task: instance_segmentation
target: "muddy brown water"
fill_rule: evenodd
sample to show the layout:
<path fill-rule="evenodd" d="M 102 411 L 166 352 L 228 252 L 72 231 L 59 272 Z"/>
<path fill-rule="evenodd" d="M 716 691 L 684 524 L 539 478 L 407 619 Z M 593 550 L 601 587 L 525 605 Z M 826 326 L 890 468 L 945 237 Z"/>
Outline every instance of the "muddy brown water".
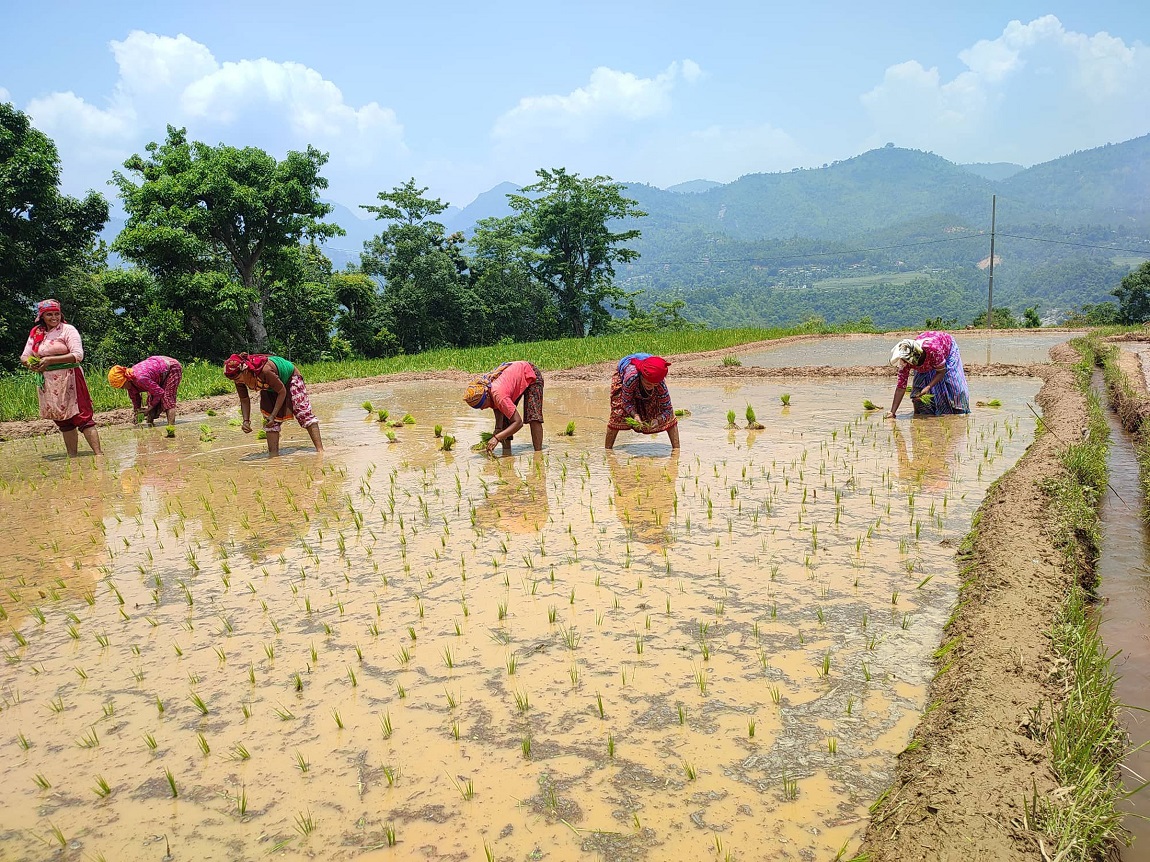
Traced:
<path fill-rule="evenodd" d="M 485 845 L 497 859 L 829 858 L 855 844 L 923 708 L 931 656 L 957 592 L 954 552 L 987 488 L 1033 440 L 1035 379 L 975 379 L 971 398 L 1004 404 L 966 417 L 890 422 L 860 406 L 890 395 L 873 382 L 676 384 L 684 450 L 672 456 L 665 439 L 625 434 L 613 454 L 602 451 L 607 387 L 558 384 L 547 388 L 546 452 L 536 456 L 522 434 L 511 458 L 493 460 L 468 449 L 491 419 L 461 405 L 457 385 L 388 384 L 314 398 L 329 451 L 319 459 L 296 426 L 283 435 L 288 455 L 273 462 L 224 415 L 182 421 L 173 440 L 155 431 L 106 430 L 104 459 L 61 460 L 56 438 L 20 440 L 0 448 L 0 511 L 9 541 L 0 546 L 0 723 L 0 843 L 13 858 L 39 858 L 63 842 L 62 857 L 130 860 L 255 858 L 273 851 L 299 859 L 483 859 Z M 418 419 L 391 443 L 361 401 Z M 766 430 L 726 429 L 726 410 L 742 416 L 750 403 Z M 460 441 L 444 454 L 431 427 L 437 423 Z M 201 421 L 215 439 L 199 441 Z"/>
<path fill-rule="evenodd" d="M 1150 740 L 1150 715 L 1143 710 L 1150 701 L 1150 629 L 1146 626 L 1150 615 L 1150 533 L 1141 517 L 1142 495 L 1138 462 L 1131 439 L 1114 413 L 1106 410 L 1111 436 L 1108 460 L 1110 487 L 1103 498 L 1101 512 L 1103 536 L 1097 570 L 1100 581 L 1099 592 L 1105 602 L 1101 609 L 1100 631 L 1108 650 L 1121 652 L 1114 663 L 1118 678 L 1115 688 L 1118 701 L 1131 705 L 1122 715 L 1134 747 L 1147 745 Z M 1124 801 L 1122 810 L 1138 815 L 1125 818 L 1124 825 L 1134 837 L 1133 844 L 1121 851 L 1124 862 L 1147 862 L 1150 857 L 1150 798 L 1147 791 L 1140 791 Z M 1124 778 L 1127 789 L 1134 789 L 1150 778 L 1150 748 L 1132 752 L 1124 761 Z M 1094 383 L 1101 390 L 1102 384 L 1099 376 Z"/>
<path fill-rule="evenodd" d="M 886 364 L 898 336 L 885 335 L 850 335 L 781 345 L 752 352 L 740 352 L 736 347 L 730 351 L 743 365 L 764 367 L 809 366 L 843 367 Z M 958 331 L 953 333 L 965 363 L 985 364 L 1016 364 L 1021 365 L 1048 362 L 1050 349 L 1082 333 L 1073 331 L 1031 332 Z M 716 364 L 719 360 L 694 360 L 683 363 L 684 367 L 696 368 Z"/>

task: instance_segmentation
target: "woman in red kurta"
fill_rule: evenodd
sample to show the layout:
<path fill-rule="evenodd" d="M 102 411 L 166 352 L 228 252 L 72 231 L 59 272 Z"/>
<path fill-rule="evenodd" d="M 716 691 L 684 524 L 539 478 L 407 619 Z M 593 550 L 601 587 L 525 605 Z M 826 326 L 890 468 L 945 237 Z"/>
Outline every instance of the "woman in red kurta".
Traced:
<path fill-rule="evenodd" d="M 37 304 L 36 319 L 20 358 L 25 367 L 39 373 L 38 397 L 41 417 L 53 420 L 62 434 L 69 457 L 77 456 L 79 433 L 83 434 L 94 454 L 103 454 L 94 419 L 92 403 L 80 363 L 84 357 L 82 341 L 77 329 L 64 321 L 60 303 L 54 299 L 47 299 Z"/>

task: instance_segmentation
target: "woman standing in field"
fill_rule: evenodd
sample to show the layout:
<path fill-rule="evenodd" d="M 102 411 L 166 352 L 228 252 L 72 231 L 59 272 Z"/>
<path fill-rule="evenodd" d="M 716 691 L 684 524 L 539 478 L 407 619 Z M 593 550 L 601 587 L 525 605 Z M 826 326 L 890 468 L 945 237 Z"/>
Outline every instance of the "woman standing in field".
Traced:
<path fill-rule="evenodd" d="M 969 392 L 958 346 L 949 333 L 927 330 L 914 339 L 903 339 L 896 344 L 891 353 L 890 364 L 899 369 L 891 410 L 886 418 L 894 418 L 903 398 L 911 371 L 914 371 L 911 393 L 915 415 L 969 414 Z"/>
<path fill-rule="evenodd" d="M 532 363 L 525 361 L 512 361 L 504 364 L 472 381 L 463 398 L 474 409 L 492 409 L 495 415 L 495 433 L 486 443 L 487 452 L 493 452 L 496 445 L 501 444 L 505 455 L 510 455 L 512 438 L 525 424 L 529 424 L 533 448 L 537 451 L 542 451 L 543 435 L 543 400 L 544 380 L 540 369 Z M 523 404 L 522 415 L 516 405 L 521 400 Z"/>
<path fill-rule="evenodd" d="M 303 377 L 293 363 L 281 357 L 258 354 L 232 354 L 224 364 L 224 375 L 234 382 L 240 402 L 243 433 L 251 433 L 249 389 L 260 390 L 260 408 L 263 415 L 269 456 L 278 456 L 282 422 L 294 418 L 307 432 L 317 452 L 323 452 L 318 419 L 312 411 Z"/>
<path fill-rule="evenodd" d="M 83 434 L 94 454 L 102 455 L 102 448 L 94 420 L 92 403 L 81 366 L 84 356 L 82 341 L 77 329 L 64 321 L 60 303 L 54 299 L 47 299 L 37 304 L 36 319 L 20 358 L 24 366 L 39 373 L 38 393 L 40 416 L 54 421 L 63 436 L 68 456 L 75 457 L 78 453 L 78 434 Z"/>
<path fill-rule="evenodd" d="M 166 413 L 167 425 L 174 426 L 178 389 L 182 376 L 182 365 L 174 358 L 163 356 L 152 356 L 128 368 L 120 365 L 115 365 L 108 371 L 108 382 L 113 388 L 126 389 L 134 409 L 134 420 L 138 423 L 143 418 L 151 428 L 163 409 Z M 147 393 L 148 398 L 146 408 L 142 403 L 142 393 Z"/>
<path fill-rule="evenodd" d="M 619 363 L 611 381 L 610 412 L 604 448 L 612 449 L 619 431 L 628 429 L 645 434 L 656 434 L 666 431 L 673 450 L 678 450 L 680 446 L 676 417 L 665 380 L 670 364 L 663 358 L 641 352 L 624 357 Z"/>

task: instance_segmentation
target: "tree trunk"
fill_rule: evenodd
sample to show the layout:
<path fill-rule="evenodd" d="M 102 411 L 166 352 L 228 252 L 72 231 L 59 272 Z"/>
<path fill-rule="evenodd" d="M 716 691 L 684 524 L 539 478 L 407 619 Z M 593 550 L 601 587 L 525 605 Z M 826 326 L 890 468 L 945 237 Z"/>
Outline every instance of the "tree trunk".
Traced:
<path fill-rule="evenodd" d="M 255 300 L 250 304 L 247 319 L 247 325 L 252 351 L 261 353 L 266 351 L 268 340 L 267 331 L 264 322 L 263 300 Z"/>

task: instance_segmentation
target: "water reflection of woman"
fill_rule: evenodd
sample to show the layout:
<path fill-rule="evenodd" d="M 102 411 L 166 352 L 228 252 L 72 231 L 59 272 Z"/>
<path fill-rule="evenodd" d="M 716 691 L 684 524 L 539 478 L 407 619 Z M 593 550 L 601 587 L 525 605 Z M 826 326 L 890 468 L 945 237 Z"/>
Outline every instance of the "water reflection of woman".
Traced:
<path fill-rule="evenodd" d="M 670 526 L 674 512 L 676 488 L 675 484 L 679 469 L 679 451 L 674 449 L 669 458 L 636 457 L 624 460 L 611 451 L 606 456 L 614 490 L 616 513 L 632 535 L 643 543 L 656 548 L 663 548 L 674 542 Z"/>
<path fill-rule="evenodd" d="M 910 423 L 910 445 L 898 424 L 892 425 L 900 482 L 911 488 L 928 491 L 945 490 L 949 485 L 953 457 L 966 435 L 968 420 L 964 417 L 944 417 L 938 422 Z"/>
<path fill-rule="evenodd" d="M 514 461 L 494 460 L 488 461 L 484 471 L 484 481 L 489 487 L 494 484 L 487 497 L 477 509 L 476 522 L 482 527 L 496 528 L 518 533 L 534 533 L 542 529 L 549 520 L 549 506 L 547 488 L 546 457 L 537 451 L 525 465 L 525 473 L 519 474 Z"/>

